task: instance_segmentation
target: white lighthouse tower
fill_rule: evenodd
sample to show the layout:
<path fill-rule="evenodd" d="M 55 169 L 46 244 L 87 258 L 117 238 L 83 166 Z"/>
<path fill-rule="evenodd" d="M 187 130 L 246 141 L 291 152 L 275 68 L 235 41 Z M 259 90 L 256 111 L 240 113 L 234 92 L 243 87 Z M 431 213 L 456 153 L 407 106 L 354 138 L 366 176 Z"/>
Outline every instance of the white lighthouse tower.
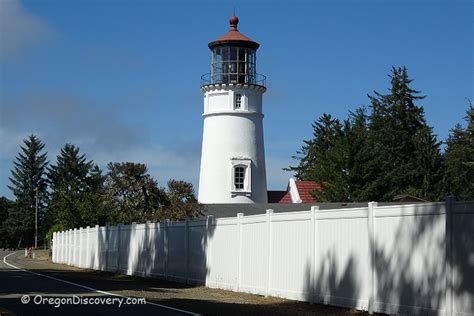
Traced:
<path fill-rule="evenodd" d="M 267 191 L 264 146 L 263 129 L 262 96 L 266 90 L 265 83 L 265 76 L 256 73 L 256 54 L 259 44 L 238 31 L 237 26 L 239 19 L 234 15 L 230 19 L 230 31 L 208 44 L 211 51 L 211 72 L 202 76 L 201 89 L 204 96 L 204 111 L 203 116 L 204 120 L 198 201 L 206 204 L 221 203 L 267 203 Z"/>

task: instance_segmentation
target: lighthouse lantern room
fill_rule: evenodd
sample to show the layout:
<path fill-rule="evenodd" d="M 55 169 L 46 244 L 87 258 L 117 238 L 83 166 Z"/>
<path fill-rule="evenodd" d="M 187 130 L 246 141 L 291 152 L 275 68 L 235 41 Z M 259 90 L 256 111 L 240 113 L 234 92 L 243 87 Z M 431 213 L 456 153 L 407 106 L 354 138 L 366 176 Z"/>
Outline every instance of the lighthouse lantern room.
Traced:
<path fill-rule="evenodd" d="M 207 204 L 222 203 L 267 203 L 267 192 L 264 147 L 263 130 L 262 96 L 265 91 L 266 77 L 256 73 L 256 52 L 260 45 L 238 31 L 237 26 L 239 19 L 233 15 L 230 19 L 230 31 L 208 44 L 211 51 L 211 72 L 201 77 L 201 90 L 204 96 L 204 111 L 203 116 L 204 122 L 198 198 L 199 202 Z"/>

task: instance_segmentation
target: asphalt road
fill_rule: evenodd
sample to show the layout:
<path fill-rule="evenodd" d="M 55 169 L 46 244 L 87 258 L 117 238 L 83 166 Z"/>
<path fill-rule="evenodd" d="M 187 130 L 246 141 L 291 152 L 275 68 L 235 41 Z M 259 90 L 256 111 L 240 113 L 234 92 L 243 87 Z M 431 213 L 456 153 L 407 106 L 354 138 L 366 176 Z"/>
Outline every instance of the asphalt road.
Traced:
<path fill-rule="evenodd" d="M 146 315 L 150 314 L 161 315 L 196 315 L 191 312 L 173 308 L 151 302 L 141 303 L 135 298 L 128 298 L 117 294 L 86 286 L 77 281 L 73 282 L 62 279 L 47 271 L 37 271 L 23 270 L 14 262 L 12 252 L 0 251 L 0 315 L 65 315 L 69 316 L 76 315 L 129 315 L 133 313 L 137 315 Z"/>

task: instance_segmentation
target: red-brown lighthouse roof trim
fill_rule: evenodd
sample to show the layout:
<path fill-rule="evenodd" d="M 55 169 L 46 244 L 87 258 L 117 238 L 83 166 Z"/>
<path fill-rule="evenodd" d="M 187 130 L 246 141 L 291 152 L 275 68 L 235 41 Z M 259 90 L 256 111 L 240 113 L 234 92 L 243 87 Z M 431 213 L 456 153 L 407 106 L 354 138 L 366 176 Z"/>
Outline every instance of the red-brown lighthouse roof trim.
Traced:
<path fill-rule="evenodd" d="M 236 44 L 257 49 L 259 46 L 259 44 L 243 34 L 238 31 L 237 26 L 239 20 L 237 16 L 232 16 L 229 20 L 230 26 L 230 30 L 226 33 L 207 45 L 211 48 L 218 45 Z"/>

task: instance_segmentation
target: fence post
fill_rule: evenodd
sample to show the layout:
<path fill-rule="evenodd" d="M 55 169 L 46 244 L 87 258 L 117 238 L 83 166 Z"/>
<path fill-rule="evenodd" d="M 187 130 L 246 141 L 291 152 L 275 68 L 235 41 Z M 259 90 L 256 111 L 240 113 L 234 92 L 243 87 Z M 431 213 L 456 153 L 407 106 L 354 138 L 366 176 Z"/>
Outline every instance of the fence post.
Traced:
<path fill-rule="evenodd" d="M 105 260 L 104 266 L 104 270 L 106 271 L 110 270 L 108 269 L 109 253 L 109 224 L 106 224 L 105 229 L 105 255 L 104 262 Z"/>
<path fill-rule="evenodd" d="M 213 215 L 209 215 L 207 216 L 206 227 L 206 250 L 205 248 L 206 254 L 206 269 L 211 269 L 212 249 L 211 243 L 212 243 L 210 236 L 210 230 L 214 228 L 212 228 L 213 220 Z M 206 272 L 205 281 L 205 286 L 208 286 L 208 278 L 209 274 L 207 270 Z"/>
<path fill-rule="evenodd" d="M 118 224 L 117 227 L 117 244 L 116 267 L 117 272 L 120 272 L 120 246 L 121 232 L 121 228 L 122 224 Z"/>
<path fill-rule="evenodd" d="M 64 258 L 64 264 L 69 264 L 69 248 L 70 250 L 69 243 L 69 230 L 67 230 L 66 232 L 65 230 L 65 235 L 64 237 L 65 241 Z"/>
<path fill-rule="evenodd" d="M 81 267 L 82 267 L 81 262 L 82 264 L 82 260 L 83 244 L 82 239 L 83 229 L 81 226 L 79 229 L 79 262 L 78 266 Z"/>
<path fill-rule="evenodd" d="M 72 244 L 73 240 L 72 235 L 72 229 L 69 229 L 68 232 L 68 265 L 71 265 L 72 259 L 72 255 L 73 247 L 74 245 Z"/>
<path fill-rule="evenodd" d="M 369 279 L 369 283 L 370 291 L 369 289 L 368 310 L 369 315 L 374 313 L 375 295 L 375 275 L 376 271 L 375 266 L 375 238 L 374 233 L 375 235 L 374 224 L 374 209 L 379 204 L 376 202 L 368 202 L 368 230 L 369 250 L 370 254 L 369 255 L 370 260 L 369 264 L 370 268 Z"/>
<path fill-rule="evenodd" d="M 56 234 L 54 231 L 53 233 L 51 247 L 52 258 L 52 262 L 55 263 L 55 240 Z"/>
<path fill-rule="evenodd" d="M 447 196 L 445 203 L 445 254 L 446 276 L 446 315 L 449 316 L 453 315 L 453 275 L 452 271 L 453 261 L 453 249 L 452 244 L 453 236 L 453 204 L 457 199 L 453 196 Z"/>
<path fill-rule="evenodd" d="M 60 253 L 60 232 L 56 232 L 56 242 L 57 246 L 56 249 L 57 253 L 56 251 L 56 255 L 55 259 L 56 257 L 55 263 L 59 263 Z"/>
<path fill-rule="evenodd" d="M 311 224 L 310 231 L 311 236 L 310 247 L 311 247 L 310 252 L 310 289 L 310 303 L 313 304 L 315 303 L 315 271 L 316 257 L 315 259 L 316 253 L 316 213 L 319 209 L 319 206 L 311 206 L 310 221 L 310 226 Z"/>
<path fill-rule="evenodd" d="M 188 277 L 189 267 L 189 221 L 187 218 L 185 221 L 185 241 L 184 245 L 185 257 L 185 281 L 187 285 L 189 280 L 188 281 L 189 275 Z"/>
<path fill-rule="evenodd" d="M 141 276 L 149 276 L 152 272 L 152 262 L 154 262 L 154 258 L 155 257 L 151 258 L 150 243 L 150 235 L 151 237 L 150 228 L 150 222 L 149 220 L 145 222 L 144 235 L 144 251 L 146 254 L 146 260 L 142 271 L 143 275 Z"/>
<path fill-rule="evenodd" d="M 267 272 L 265 288 L 265 297 L 268 297 L 271 286 L 272 261 L 271 259 L 272 255 L 272 218 L 273 210 L 271 209 L 267 209 L 266 211 L 266 215 L 267 237 L 267 254 L 266 252 L 267 258 Z"/>
<path fill-rule="evenodd" d="M 91 267 L 91 259 L 90 242 L 90 226 L 87 226 L 86 229 L 86 268 L 90 269 Z"/>
<path fill-rule="evenodd" d="M 99 246 L 99 225 L 95 225 L 96 239 L 94 251 L 95 261 L 94 259 L 95 266 L 94 264 L 93 269 L 98 270 L 100 269 L 100 265 Z"/>
<path fill-rule="evenodd" d="M 165 279 L 168 279 L 168 263 L 169 257 L 168 250 L 169 252 L 168 241 L 168 231 L 169 219 L 166 219 L 164 222 L 164 256 L 165 254 L 164 261 L 164 275 Z"/>
<path fill-rule="evenodd" d="M 237 291 L 240 291 L 241 284 L 242 264 L 242 227 L 241 223 L 242 217 L 245 215 L 242 213 L 238 213 L 237 216 L 237 223 L 238 243 L 238 270 L 237 287 Z"/>
<path fill-rule="evenodd" d="M 127 261 L 125 273 L 127 275 L 134 275 L 135 271 L 134 270 L 135 266 L 133 258 L 137 258 L 138 252 L 136 248 L 137 248 L 136 241 L 136 222 L 132 222 L 130 226 L 129 241 L 129 245 L 130 245 L 128 254 L 127 255 Z"/>
<path fill-rule="evenodd" d="M 69 250 L 70 249 L 69 244 L 69 231 L 67 230 L 68 231 L 64 231 L 64 264 L 68 264 L 68 260 Z"/>
<path fill-rule="evenodd" d="M 67 263 L 66 258 L 67 258 L 67 254 L 66 252 L 67 246 L 66 231 L 63 231 L 62 233 L 62 237 L 63 243 L 62 241 L 63 246 L 62 253 L 62 264 L 66 264 Z"/>
<path fill-rule="evenodd" d="M 58 263 L 64 264 L 64 233 L 62 230 L 59 234 L 60 237 L 59 237 L 61 248 L 60 246 L 59 258 Z"/>
<path fill-rule="evenodd" d="M 77 239 L 77 228 L 74 228 L 72 234 L 73 247 L 72 250 L 72 264 L 73 266 L 77 266 L 77 250 L 76 250 L 78 246 Z"/>

